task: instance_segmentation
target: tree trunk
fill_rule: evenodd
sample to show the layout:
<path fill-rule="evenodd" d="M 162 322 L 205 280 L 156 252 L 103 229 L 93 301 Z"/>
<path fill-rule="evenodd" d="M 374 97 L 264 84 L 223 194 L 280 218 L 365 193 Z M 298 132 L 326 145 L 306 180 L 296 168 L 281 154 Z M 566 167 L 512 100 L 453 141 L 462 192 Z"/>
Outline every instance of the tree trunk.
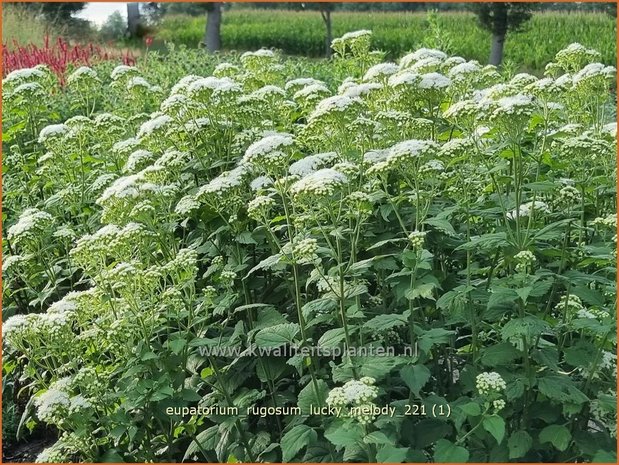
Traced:
<path fill-rule="evenodd" d="M 213 2 L 211 8 L 207 12 L 207 18 L 204 39 L 204 44 L 208 53 L 213 53 L 221 49 L 221 33 L 220 35 L 222 13 L 221 10 L 221 2 Z"/>
<path fill-rule="evenodd" d="M 127 20 L 128 30 L 129 36 L 133 38 L 137 37 L 140 22 L 140 18 L 139 3 L 127 3 Z"/>
<path fill-rule="evenodd" d="M 501 64 L 503 57 L 504 44 L 506 39 L 509 24 L 508 12 L 509 14 L 509 5 L 506 3 L 494 3 L 494 17 L 492 31 L 492 37 L 491 50 L 489 60 L 489 64 L 497 66 Z"/>
<path fill-rule="evenodd" d="M 503 58 L 503 54 L 504 46 L 506 35 L 492 34 L 491 50 L 489 60 L 489 64 L 497 66 L 501 64 Z"/>
<path fill-rule="evenodd" d="M 321 15 L 325 24 L 326 28 L 325 47 L 325 55 L 328 60 L 331 57 L 332 53 L 331 45 L 332 41 L 332 26 L 330 5 L 326 5 L 326 9 L 321 10 Z"/>

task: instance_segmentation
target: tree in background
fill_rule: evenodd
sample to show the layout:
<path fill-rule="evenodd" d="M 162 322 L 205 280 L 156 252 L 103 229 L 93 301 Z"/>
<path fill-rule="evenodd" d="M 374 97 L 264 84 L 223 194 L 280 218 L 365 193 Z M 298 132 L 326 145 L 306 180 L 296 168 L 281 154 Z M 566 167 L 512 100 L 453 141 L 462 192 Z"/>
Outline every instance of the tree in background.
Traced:
<path fill-rule="evenodd" d="M 120 39 L 124 37 L 127 31 L 127 23 L 124 17 L 119 11 L 115 11 L 106 19 L 105 23 L 101 26 L 100 33 L 103 39 L 107 41 Z"/>
<path fill-rule="evenodd" d="M 203 43 L 208 53 L 213 53 L 221 49 L 221 30 L 222 8 L 222 2 L 205 3 L 207 10 L 207 18 Z"/>
<path fill-rule="evenodd" d="M 527 3 L 497 2 L 491 2 L 489 3 L 473 3 L 470 7 L 477 16 L 481 26 L 490 31 L 492 35 L 491 50 L 489 58 L 489 63 L 496 66 L 500 65 L 503 59 L 504 45 L 508 31 L 518 31 L 532 17 L 532 5 Z"/>
<path fill-rule="evenodd" d="M 141 18 L 140 14 L 139 3 L 135 3 L 127 3 L 127 29 L 130 37 L 133 38 L 137 37 L 140 27 Z"/>
<path fill-rule="evenodd" d="M 311 2 L 309 3 L 293 4 L 288 3 L 287 5 L 292 5 L 295 9 L 299 9 L 299 4 L 302 10 L 318 10 L 320 13 L 325 25 L 325 57 L 330 58 L 332 54 L 331 43 L 333 39 L 332 26 L 332 17 L 331 13 L 336 9 L 338 5 L 337 3 L 323 2 Z"/>
<path fill-rule="evenodd" d="M 37 14 L 43 15 L 47 21 L 54 23 L 68 23 L 73 19 L 73 15 L 81 10 L 86 6 L 86 2 L 43 2 L 23 3 L 11 3 L 14 5 L 33 11 Z"/>
<path fill-rule="evenodd" d="M 221 28 L 222 12 L 224 5 L 222 2 L 180 2 L 176 3 L 162 2 L 149 2 L 145 4 L 145 13 L 152 22 L 157 23 L 164 15 L 178 15 L 201 16 L 206 12 L 206 24 L 202 44 L 209 53 L 213 53 L 217 51 L 221 50 Z"/>
<path fill-rule="evenodd" d="M 325 54 L 326 58 L 330 58 L 332 53 L 331 44 L 333 40 L 331 14 L 332 9 L 333 11 L 333 5 L 330 3 L 320 3 L 320 11 L 322 18 L 325 23 L 326 30 L 325 41 Z"/>

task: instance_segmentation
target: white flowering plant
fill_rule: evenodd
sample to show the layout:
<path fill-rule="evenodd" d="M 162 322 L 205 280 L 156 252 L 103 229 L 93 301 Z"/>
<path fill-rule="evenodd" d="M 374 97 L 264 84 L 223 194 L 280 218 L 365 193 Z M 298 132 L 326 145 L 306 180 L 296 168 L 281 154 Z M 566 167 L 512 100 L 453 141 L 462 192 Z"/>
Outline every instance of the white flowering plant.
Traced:
<path fill-rule="evenodd" d="M 58 432 L 58 441 L 39 455 L 39 462 L 292 462 L 552 462 L 616 460 L 616 136 L 613 68 L 596 62 L 599 55 L 576 43 L 559 52 L 544 77 L 504 72 L 433 49 L 421 48 L 394 62 L 379 63 L 383 56 L 371 48 L 371 31 L 356 31 L 334 41 L 335 58 L 328 66 L 294 61 L 268 49 L 217 58 L 203 74 L 192 74 L 179 62 L 164 66 L 156 54 L 146 66 L 75 70 L 65 92 L 83 95 L 78 105 L 53 109 L 58 84 L 43 70 L 22 71 L 5 79 L 7 111 L 3 268 L 3 304 L 11 311 L 3 324 L 4 375 L 20 382 L 25 403 L 21 431 L 42 427 Z"/>

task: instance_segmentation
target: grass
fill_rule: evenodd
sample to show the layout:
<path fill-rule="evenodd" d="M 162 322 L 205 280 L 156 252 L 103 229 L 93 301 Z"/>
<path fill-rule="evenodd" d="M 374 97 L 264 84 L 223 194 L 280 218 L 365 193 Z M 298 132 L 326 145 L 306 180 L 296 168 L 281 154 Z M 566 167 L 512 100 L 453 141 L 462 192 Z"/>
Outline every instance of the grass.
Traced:
<path fill-rule="evenodd" d="M 374 33 L 374 46 L 387 52 L 388 58 L 394 59 L 415 48 L 439 43 L 446 52 L 486 63 L 490 48 L 490 34 L 479 27 L 474 14 L 462 12 L 447 12 L 437 14 L 437 28 L 432 29 L 426 13 L 384 12 L 336 12 L 332 14 L 334 38 L 352 30 L 371 29 Z M 505 58 L 518 64 L 525 70 L 541 72 L 545 64 L 550 61 L 556 52 L 572 42 L 580 42 L 603 53 L 603 62 L 611 64 L 616 64 L 616 21 L 604 13 L 583 13 L 547 12 L 535 14 L 523 31 L 510 34 L 505 47 Z M 294 55 L 321 56 L 324 52 L 324 24 L 318 12 L 299 12 L 276 10 L 235 10 L 223 12 L 222 41 L 226 50 L 251 50 L 261 47 L 273 47 Z M 172 16 L 165 18 L 157 32 L 157 38 L 193 47 L 198 46 L 204 34 L 205 21 L 203 17 Z"/>
<path fill-rule="evenodd" d="M 66 31 L 63 28 L 45 21 L 39 18 L 31 12 L 11 5 L 5 4 L 2 10 L 2 43 L 6 45 L 9 50 L 13 48 L 15 43 L 22 44 L 33 44 L 39 47 L 43 47 L 47 34 L 51 37 L 56 37 L 64 35 Z"/>

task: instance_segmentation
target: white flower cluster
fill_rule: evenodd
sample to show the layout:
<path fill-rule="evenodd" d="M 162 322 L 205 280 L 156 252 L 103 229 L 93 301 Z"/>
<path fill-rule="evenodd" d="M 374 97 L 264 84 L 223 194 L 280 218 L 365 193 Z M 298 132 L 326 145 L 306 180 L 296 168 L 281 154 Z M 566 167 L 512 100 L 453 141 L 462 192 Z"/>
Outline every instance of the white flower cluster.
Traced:
<path fill-rule="evenodd" d="M 559 301 L 555 306 L 555 311 L 559 314 L 566 312 L 572 314 L 584 309 L 581 299 L 577 296 L 573 294 L 562 295 Z"/>
<path fill-rule="evenodd" d="M 413 139 L 400 142 L 390 148 L 385 159 L 376 163 L 368 169 L 367 174 L 380 174 L 394 169 L 413 170 L 418 165 L 426 159 L 438 153 L 439 146 L 435 142 L 428 140 L 419 140 Z"/>
<path fill-rule="evenodd" d="M 298 101 L 303 101 L 309 104 L 315 103 L 316 102 L 331 95 L 331 91 L 323 84 L 313 84 L 305 86 L 293 94 L 293 100 Z"/>
<path fill-rule="evenodd" d="M 17 255 L 11 255 L 2 257 L 2 273 L 4 274 L 9 272 L 18 270 L 21 265 L 26 264 L 27 260 L 25 256 L 15 254 Z"/>
<path fill-rule="evenodd" d="M 546 203 L 541 201 L 533 201 L 527 203 L 521 204 L 517 213 L 515 210 L 508 212 L 507 218 L 511 220 L 515 220 L 519 217 L 520 218 L 526 218 L 534 214 L 541 214 L 550 213 L 550 209 Z"/>
<path fill-rule="evenodd" d="M 248 174 L 249 165 L 245 164 L 242 164 L 231 170 L 224 172 L 199 189 L 196 198 L 201 201 L 207 200 L 212 196 L 221 197 L 235 188 L 241 186 Z"/>
<path fill-rule="evenodd" d="M 476 388 L 481 396 L 488 396 L 494 394 L 498 394 L 506 389 L 506 384 L 500 374 L 496 372 L 484 372 L 477 375 L 476 380 Z"/>
<path fill-rule="evenodd" d="M 38 140 L 41 144 L 48 146 L 53 143 L 62 140 L 69 131 L 69 127 L 65 124 L 52 124 L 54 125 L 49 125 L 43 128 L 40 132 Z"/>
<path fill-rule="evenodd" d="M 433 59 L 439 62 L 441 62 L 447 58 L 446 54 L 440 50 L 424 48 L 420 48 L 420 49 L 408 54 L 401 58 L 399 64 L 402 69 L 410 67 L 420 61 L 429 59 Z"/>
<path fill-rule="evenodd" d="M 140 74 L 139 70 L 133 66 L 123 65 L 119 65 L 113 69 L 110 75 L 111 79 L 114 81 L 124 78 L 136 76 Z"/>
<path fill-rule="evenodd" d="M 275 206 L 276 202 L 271 196 L 258 196 L 250 201 L 247 208 L 248 215 L 252 218 L 256 220 L 264 220 L 268 215 L 271 209 Z"/>
<path fill-rule="evenodd" d="M 173 119 L 170 116 L 161 114 L 156 116 L 150 120 L 143 123 L 140 127 L 137 134 L 138 139 L 141 139 L 145 137 L 150 136 L 154 133 L 159 132 L 165 130 L 169 126 Z"/>
<path fill-rule="evenodd" d="M 375 418 L 374 414 L 360 411 L 365 407 L 374 407 L 373 402 L 378 395 L 378 389 L 374 384 L 376 379 L 369 377 L 363 377 L 359 380 L 350 380 L 341 387 L 333 388 L 328 395 L 326 401 L 328 405 L 345 409 L 344 414 L 352 417 L 362 424 L 370 424 Z"/>
<path fill-rule="evenodd" d="M 564 205 L 568 206 L 576 204 L 581 201 L 581 195 L 579 191 L 575 187 L 571 186 L 566 186 L 561 188 L 559 192 L 559 202 Z"/>
<path fill-rule="evenodd" d="M 617 214 L 611 214 L 605 217 L 598 217 L 593 220 L 592 224 L 596 226 L 600 226 L 607 227 L 614 230 L 617 228 Z"/>
<path fill-rule="evenodd" d="M 316 239 L 310 238 L 305 238 L 294 244 L 293 249 L 293 258 L 297 263 L 302 264 L 313 262 L 317 257 L 316 252 L 318 249 L 318 244 Z"/>
<path fill-rule="evenodd" d="M 48 213 L 35 208 L 30 208 L 23 211 L 19 218 L 17 223 L 8 228 L 7 238 L 16 244 L 32 240 L 41 239 L 41 233 L 51 226 L 54 220 L 54 218 Z"/>
<path fill-rule="evenodd" d="M 223 270 L 220 274 L 220 279 L 224 285 L 228 285 L 229 286 L 233 284 L 235 279 L 237 278 L 237 273 L 231 270 Z"/>
<path fill-rule="evenodd" d="M 82 66 L 77 69 L 71 73 L 67 79 L 67 83 L 71 86 L 72 85 L 89 85 L 98 83 L 99 81 L 96 71 L 89 67 Z"/>
<path fill-rule="evenodd" d="M 140 170 L 144 168 L 154 160 L 155 156 L 152 152 L 143 149 L 139 149 L 131 153 L 128 158 L 123 169 L 123 173 L 133 173 Z"/>
<path fill-rule="evenodd" d="M 400 70 L 399 66 L 394 63 L 380 63 L 369 68 L 365 74 L 363 78 L 364 81 L 371 81 L 379 79 L 383 80 L 396 73 Z"/>
<path fill-rule="evenodd" d="M 536 261 L 536 257 L 531 251 L 525 250 L 521 251 L 514 255 L 514 259 L 517 261 L 516 267 L 516 271 L 521 272 L 526 272 Z"/>
<path fill-rule="evenodd" d="M 248 147 L 241 161 L 242 164 L 253 164 L 267 168 L 276 167 L 280 166 L 287 161 L 288 154 L 294 143 L 294 139 L 292 135 L 285 133 L 276 133 L 262 138 Z"/>
<path fill-rule="evenodd" d="M 293 184 L 290 188 L 291 195 L 296 198 L 303 196 L 325 197 L 333 195 L 337 189 L 348 182 L 347 176 L 340 172 L 330 168 L 325 168 L 314 172 L 304 177 Z"/>
<path fill-rule="evenodd" d="M 419 249 L 423 248 L 425 240 L 427 233 L 423 231 L 412 231 L 408 236 L 408 238 L 412 245 L 414 249 Z"/>
<path fill-rule="evenodd" d="M 611 314 L 605 310 L 594 307 L 588 308 L 583 308 L 577 311 L 576 315 L 578 318 L 587 319 L 602 320 L 608 318 Z"/>
<path fill-rule="evenodd" d="M 308 119 L 310 122 L 321 118 L 328 115 L 332 115 L 337 116 L 349 112 L 353 113 L 353 110 L 362 104 L 362 101 L 357 97 L 353 97 L 345 95 L 337 95 L 335 96 L 329 97 L 320 101 L 313 112 L 309 115 Z"/>
<path fill-rule="evenodd" d="M 317 169 L 322 168 L 334 162 L 339 158 L 336 152 L 327 152 L 308 156 L 307 156 L 291 164 L 289 168 L 289 173 L 292 175 L 296 175 L 303 177 L 316 171 Z"/>
<path fill-rule="evenodd" d="M 69 395 L 63 390 L 50 387 L 50 388 L 35 398 L 35 405 L 37 409 L 37 417 L 42 421 L 49 424 L 56 424 L 65 416 L 71 403 Z"/>
<path fill-rule="evenodd" d="M 20 341 L 27 333 L 30 330 L 34 327 L 37 314 L 17 314 L 8 318 L 2 325 L 2 335 L 3 343 L 14 349 L 19 347 Z"/>
<path fill-rule="evenodd" d="M 284 85 L 285 90 L 293 93 L 305 87 L 316 85 L 325 86 L 325 82 L 312 78 L 298 78 L 289 81 Z"/>
<path fill-rule="evenodd" d="M 2 87 L 5 89 L 10 89 L 26 83 L 34 83 L 42 81 L 46 77 L 46 73 L 39 67 L 32 68 L 24 68 L 15 70 L 8 73 L 2 81 Z"/>

